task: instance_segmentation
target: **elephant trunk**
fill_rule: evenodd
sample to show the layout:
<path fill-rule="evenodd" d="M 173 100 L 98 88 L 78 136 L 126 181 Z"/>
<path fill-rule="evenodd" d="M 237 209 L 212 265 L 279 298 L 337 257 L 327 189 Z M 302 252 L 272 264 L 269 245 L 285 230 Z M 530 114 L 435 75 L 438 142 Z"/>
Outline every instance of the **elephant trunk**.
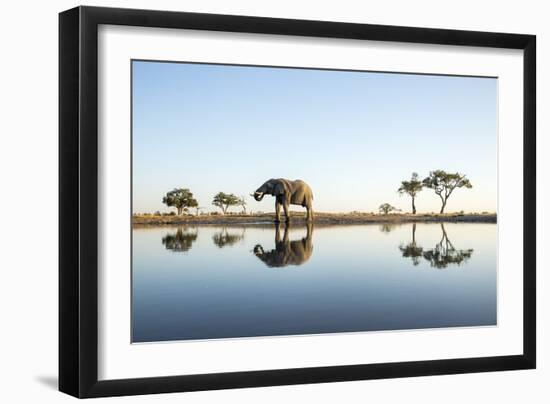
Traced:
<path fill-rule="evenodd" d="M 263 199 L 264 193 L 262 192 L 257 191 L 252 195 L 256 201 L 261 201 Z"/>

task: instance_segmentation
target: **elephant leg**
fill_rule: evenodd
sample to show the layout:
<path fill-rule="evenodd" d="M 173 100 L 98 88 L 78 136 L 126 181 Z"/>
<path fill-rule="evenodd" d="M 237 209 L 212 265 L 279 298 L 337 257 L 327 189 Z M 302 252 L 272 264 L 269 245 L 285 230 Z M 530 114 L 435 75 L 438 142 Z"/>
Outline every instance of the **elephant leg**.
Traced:
<path fill-rule="evenodd" d="M 280 243 L 281 242 L 280 229 L 280 225 L 278 222 L 275 227 L 275 243 L 276 245 Z"/>
<path fill-rule="evenodd" d="M 277 200 L 275 203 L 275 222 L 278 223 L 280 222 L 280 204 Z"/>
<path fill-rule="evenodd" d="M 283 209 L 284 209 L 286 223 L 289 223 L 290 219 L 289 204 L 285 202 L 283 205 Z"/>
<path fill-rule="evenodd" d="M 307 210 L 306 219 L 309 222 L 313 221 L 313 210 L 311 206 L 306 207 Z"/>
<path fill-rule="evenodd" d="M 307 231 L 306 235 L 306 239 L 310 241 L 311 241 L 313 230 L 313 224 L 314 223 L 308 222 L 306 226 L 306 231 Z"/>
<path fill-rule="evenodd" d="M 285 226 L 283 238 L 283 242 L 285 246 L 289 246 L 290 245 L 289 236 L 289 226 Z"/>

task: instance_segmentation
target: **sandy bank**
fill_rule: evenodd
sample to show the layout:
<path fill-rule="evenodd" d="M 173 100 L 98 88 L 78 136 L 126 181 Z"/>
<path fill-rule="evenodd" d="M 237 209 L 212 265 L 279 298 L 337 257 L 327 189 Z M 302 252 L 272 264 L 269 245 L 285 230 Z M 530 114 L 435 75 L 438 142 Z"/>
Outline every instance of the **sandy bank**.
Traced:
<path fill-rule="evenodd" d="M 366 213 L 315 213 L 314 224 L 321 224 L 325 225 L 336 224 L 340 225 L 345 224 L 392 223 L 429 222 L 461 222 L 484 223 L 497 223 L 497 215 L 493 213 L 476 213 L 420 214 L 390 214 L 386 215 Z M 257 215 L 232 215 L 166 216 L 144 215 L 134 215 L 132 219 L 134 225 L 193 225 L 204 224 L 217 225 L 274 223 L 274 213 Z M 291 214 L 291 224 L 305 224 L 305 214 L 296 212 Z"/>

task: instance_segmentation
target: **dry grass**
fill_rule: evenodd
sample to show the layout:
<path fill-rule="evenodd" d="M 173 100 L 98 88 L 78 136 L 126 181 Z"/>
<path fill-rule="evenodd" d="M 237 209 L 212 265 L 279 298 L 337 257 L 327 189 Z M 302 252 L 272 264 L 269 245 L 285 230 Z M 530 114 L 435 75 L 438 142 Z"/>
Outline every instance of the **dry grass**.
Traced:
<path fill-rule="evenodd" d="M 465 222 L 496 223 L 498 216 L 494 213 L 448 213 L 444 214 L 424 213 L 414 215 L 406 213 L 388 214 L 380 214 L 356 212 L 344 213 L 327 213 L 317 212 L 314 217 L 314 224 L 350 224 L 373 223 L 395 223 L 418 222 Z M 274 213 L 264 213 L 266 214 L 240 215 L 205 215 L 193 216 L 189 215 L 177 216 L 147 215 L 137 214 L 133 216 L 133 223 L 141 225 L 215 224 L 244 224 L 267 223 L 273 222 L 275 217 Z M 291 212 L 291 223 L 305 223 L 305 212 Z M 280 218 L 284 221 L 284 214 Z"/>

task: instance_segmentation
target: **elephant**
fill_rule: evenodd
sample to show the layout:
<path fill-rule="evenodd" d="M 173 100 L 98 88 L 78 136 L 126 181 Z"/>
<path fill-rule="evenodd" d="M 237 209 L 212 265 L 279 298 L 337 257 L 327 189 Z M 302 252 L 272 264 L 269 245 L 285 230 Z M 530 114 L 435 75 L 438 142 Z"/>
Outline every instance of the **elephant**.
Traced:
<path fill-rule="evenodd" d="M 271 179 L 267 181 L 255 191 L 252 195 L 256 201 L 261 201 L 264 195 L 269 194 L 275 196 L 275 222 L 280 223 L 280 207 L 282 206 L 284 211 L 287 224 L 290 219 L 289 205 L 291 204 L 303 206 L 307 209 L 306 221 L 310 222 L 313 221 L 313 211 L 312 207 L 313 195 L 312 191 L 308 184 L 301 180 L 289 180 L 280 178 L 278 179 Z"/>
<path fill-rule="evenodd" d="M 303 264 L 309 260 L 312 254 L 313 248 L 312 240 L 313 226 L 310 222 L 307 226 L 307 236 L 299 240 L 290 241 L 288 234 L 288 226 L 285 226 L 284 235 L 282 241 L 280 235 L 280 226 L 278 223 L 275 228 L 275 249 L 266 252 L 263 247 L 258 243 L 253 250 L 254 254 L 269 267 L 284 267 L 290 265 L 298 266 Z"/>

